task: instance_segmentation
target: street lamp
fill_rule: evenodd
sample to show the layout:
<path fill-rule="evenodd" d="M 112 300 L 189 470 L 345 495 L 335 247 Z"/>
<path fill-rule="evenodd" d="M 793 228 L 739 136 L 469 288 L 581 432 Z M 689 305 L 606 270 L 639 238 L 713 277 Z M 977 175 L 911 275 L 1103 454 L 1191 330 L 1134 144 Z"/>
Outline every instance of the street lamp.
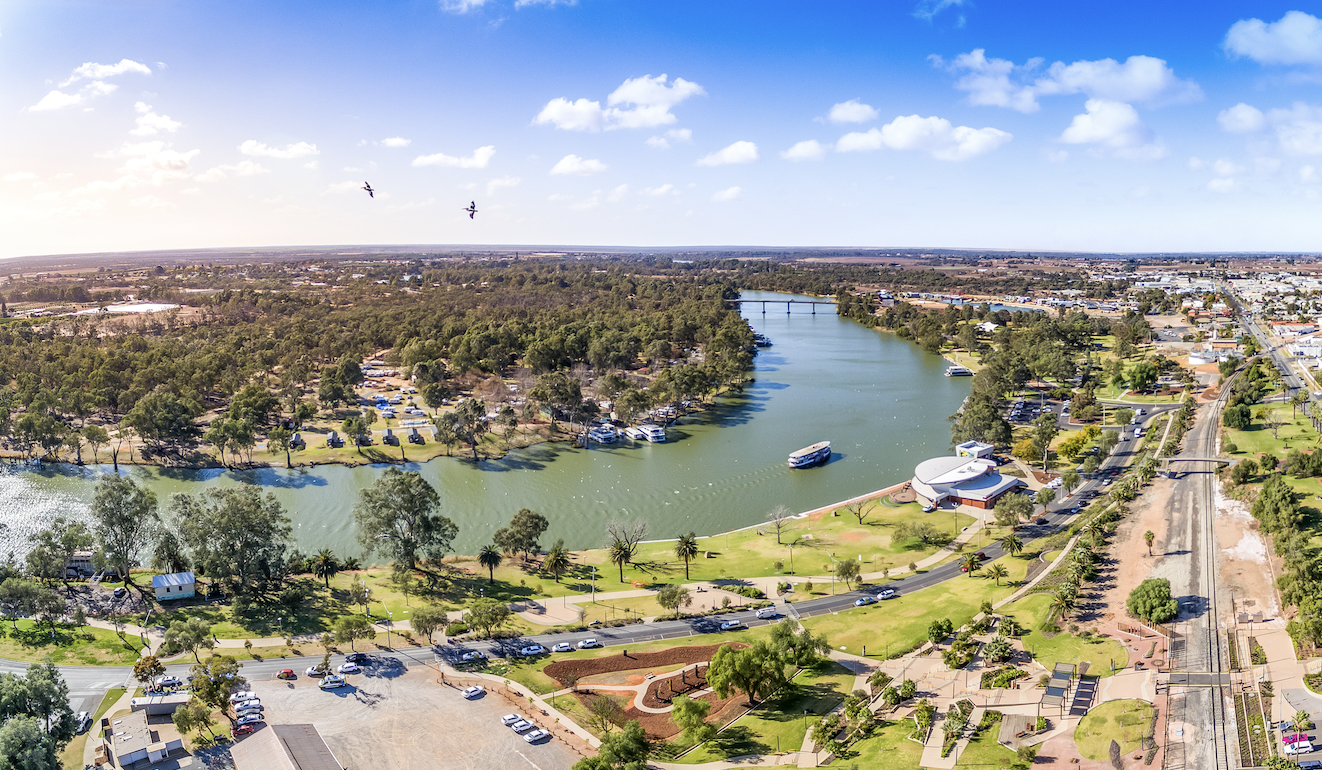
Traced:
<path fill-rule="evenodd" d="M 282 616 L 277 618 L 280 625 L 280 636 L 284 637 L 283 636 L 283 618 Z"/>
<path fill-rule="evenodd" d="M 391 647 L 391 632 L 393 624 L 393 612 L 387 611 L 388 618 L 387 625 L 387 632 L 388 636 L 387 643 L 387 648 Z"/>

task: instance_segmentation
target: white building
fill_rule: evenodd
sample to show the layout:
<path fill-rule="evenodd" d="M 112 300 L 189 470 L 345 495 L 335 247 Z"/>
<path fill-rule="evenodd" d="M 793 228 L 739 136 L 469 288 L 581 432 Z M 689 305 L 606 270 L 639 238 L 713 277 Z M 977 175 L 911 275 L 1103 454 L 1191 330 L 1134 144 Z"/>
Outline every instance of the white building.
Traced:
<path fill-rule="evenodd" d="M 982 509 L 992 508 L 1001 496 L 1025 484 L 1018 478 L 1003 476 L 998 472 L 994 461 L 977 457 L 959 456 L 948 456 L 929 459 L 919 464 L 915 469 L 912 485 L 915 491 L 933 504 L 948 500 Z"/>
<path fill-rule="evenodd" d="M 194 597 L 195 593 L 195 575 L 192 571 L 165 575 L 157 575 L 152 578 L 152 583 L 157 601 L 177 600 Z"/>

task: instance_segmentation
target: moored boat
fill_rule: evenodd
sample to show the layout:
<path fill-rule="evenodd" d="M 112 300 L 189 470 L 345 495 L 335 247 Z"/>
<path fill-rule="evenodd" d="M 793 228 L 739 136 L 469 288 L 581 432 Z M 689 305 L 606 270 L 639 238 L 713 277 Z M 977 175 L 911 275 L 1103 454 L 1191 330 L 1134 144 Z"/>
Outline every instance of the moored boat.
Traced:
<path fill-rule="evenodd" d="M 667 440 L 664 428 L 660 426 L 649 424 L 643 424 L 638 427 L 647 441 L 655 443 L 662 443 Z"/>
<path fill-rule="evenodd" d="M 945 376 L 949 377 L 960 376 L 972 376 L 974 373 L 966 367 L 960 366 L 950 366 L 945 372 Z"/>
<path fill-rule="evenodd" d="M 802 468 L 811 466 L 828 460 L 832 454 L 830 441 L 823 441 L 793 452 L 788 459 L 789 468 Z"/>

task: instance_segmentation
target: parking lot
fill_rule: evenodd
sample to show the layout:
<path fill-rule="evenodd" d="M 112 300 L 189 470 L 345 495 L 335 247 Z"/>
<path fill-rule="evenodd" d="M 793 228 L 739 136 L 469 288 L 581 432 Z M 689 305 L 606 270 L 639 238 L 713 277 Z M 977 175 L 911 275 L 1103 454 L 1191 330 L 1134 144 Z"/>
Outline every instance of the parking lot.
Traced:
<path fill-rule="evenodd" d="M 367 663 L 362 674 L 347 676 L 349 687 L 324 691 L 318 689 L 316 680 L 300 675 L 295 681 L 268 680 L 251 682 L 251 688 L 263 702 L 267 724 L 311 723 L 315 725 L 337 758 L 349 770 L 410 770 L 416 768 L 471 768 L 475 770 L 510 770 L 514 768 L 539 768 L 543 770 L 568 770 L 580 756 L 556 738 L 531 745 L 500 722 L 501 717 L 516 710 L 510 703 L 492 692 L 469 702 L 457 690 L 439 683 L 434 669 L 415 665 L 408 670 L 394 661 L 374 659 Z"/>

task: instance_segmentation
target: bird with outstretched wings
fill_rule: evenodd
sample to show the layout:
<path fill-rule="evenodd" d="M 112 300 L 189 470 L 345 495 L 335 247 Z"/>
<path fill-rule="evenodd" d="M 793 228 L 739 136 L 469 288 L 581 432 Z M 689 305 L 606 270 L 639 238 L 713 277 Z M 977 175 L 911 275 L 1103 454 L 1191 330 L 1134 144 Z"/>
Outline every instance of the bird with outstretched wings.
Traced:
<path fill-rule="evenodd" d="M 475 202 L 470 202 L 470 206 L 462 210 L 468 213 L 470 217 L 470 219 L 474 219 L 477 212 L 476 205 L 475 207 Z"/>
<path fill-rule="evenodd" d="M 365 182 L 364 186 L 360 189 L 363 189 L 369 193 L 369 197 L 374 198 L 374 190 L 370 184 L 370 182 Z"/>

